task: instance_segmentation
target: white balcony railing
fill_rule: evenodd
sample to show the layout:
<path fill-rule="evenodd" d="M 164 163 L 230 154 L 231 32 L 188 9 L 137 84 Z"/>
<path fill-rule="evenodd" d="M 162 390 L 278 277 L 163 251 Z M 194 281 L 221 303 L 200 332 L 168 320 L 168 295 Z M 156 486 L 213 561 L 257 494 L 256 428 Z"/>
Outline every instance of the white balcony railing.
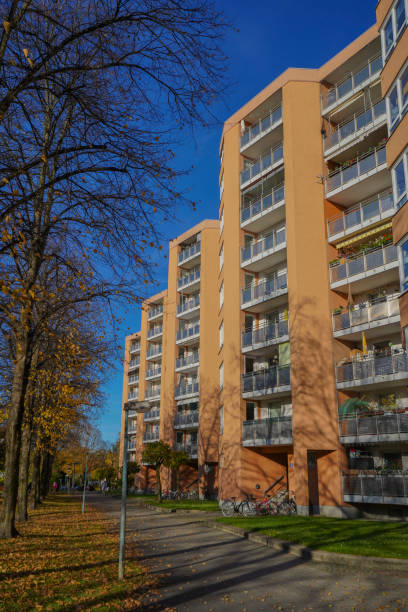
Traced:
<path fill-rule="evenodd" d="M 145 377 L 146 379 L 154 377 L 157 377 L 161 375 L 161 367 L 158 367 L 154 368 L 150 368 L 146 370 L 146 374 Z"/>
<path fill-rule="evenodd" d="M 189 247 L 181 250 L 178 256 L 178 263 L 180 264 L 184 262 L 186 260 L 200 253 L 201 249 L 201 241 L 195 243 Z"/>
<path fill-rule="evenodd" d="M 191 327 L 184 328 L 177 331 L 176 341 L 179 342 L 185 340 L 187 340 L 200 334 L 200 323 L 196 323 L 196 324 L 191 326 Z"/>
<path fill-rule="evenodd" d="M 178 399 L 185 396 L 194 395 L 199 393 L 199 383 L 197 382 L 193 382 L 191 383 L 186 383 L 188 384 L 183 383 L 178 385 L 175 389 L 175 398 Z"/>
<path fill-rule="evenodd" d="M 242 425 L 242 442 L 244 446 L 267 446 L 289 444 L 293 443 L 292 426 L 292 416 L 285 417 L 269 418 L 250 421 L 244 421 Z"/>
<path fill-rule="evenodd" d="M 160 418 L 160 408 L 154 408 L 144 413 L 144 421 L 146 422 L 150 421 L 159 420 Z"/>
<path fill-rule="evenodd" d="M 190 457 L 194 458 L 198 456 L 198 444 L 196 443 L 176 443 L 175 446 L 175 450 L 187 453 Z"/>
<path fill-rule="evenodd" d="M 150 308 L 148 312 L 148 318 L 149 320 L 154 318 L 157 317 L 163 313 L 163 304 L 159 304 L 159 305 Z"/>
<path fill-rule="evenodd" d="M 158 345 L 158 347 L 156 348 L 151 348 L 148 350 L 146 354 L 146 358 L 150 359 L 151 358 L 158 357 L 162 355 L 162 345 Z"/>
<path fill-rule="evenodd" d="M 283 143 L 280 144 L 262 155 L 257 161 L 241 172 L 240 178 L 241 186 L 256 178 L 276 165 L 283 161 Z"/>
<path fill-rule="evenodd" d="M 176 413 L 174 421 L 174 427 L 183 429 L 191 427 L 198 427 L 199 423 L 199 410 L 192 410 L 182 413 Z"/>
<path fill-rule="evenodd" d="M 336 379 L 337 383 L 352 383 L 353 381 L 370 380 L 375 383 L 378 378 L 388 381 L 390 376 L 398 376 L 399 379 L 408 377 L 408 354 L 404 351 L 387 355 L 369 356 L 364 356 L 359 359 L 355 359 L 345 363 L 336 365 Z"/>
<path fill-rule="evenodd" d="M 392 192 L 384 192 L 365 201 L 352 208 L 348 209 L 340 215 L 329 219 L 327 222 L 329 240 L 332 236 L 344 235 L 357 231 L 381 220 L 390 217 L 396 209 Z"/>
<path fill-rule="evenodd" d="M 140 343 L 132 343 L 130 349 L 130 354 L 132 354 L 136 353 L 140 351 Z"/>
<path fill-rule="evenodd" d="M 284 184 L 282 183 L 277 186 L 269 193 L 251 202 L 249 206 L 247 206 L 241 210 L 241 223 L 244 223 L 266 212 L 283 203 L 285 195 L 284 192 Z"/>
<path fill-rule="evenodd" d="M 249 246 L 241 249 L 241 263 L 243 264 L 255 258 L 259 259 L 267 255 L 276 250 L 284 248 L 286 244 L 286 227 L 281 227 L 281 228 L 273 230 L 270 234 L 254 242 Z"/>
<path fill-rule="evenodd" d="M 145 396 L 146 399 L 149 399 L 160 398 L 161 390 L 161 386 L 158 386 L 147 390 Z"/>
<path fill-rule="evenodd" d="M 177 307 L 177 314 L 183 314 L 192 310 L 200 305 L 200 294 L 198 294 L 188 299 L 184 299 Z"/>
<path fill-rule="evenodd" d="M 245 130 L 241 137 L 241 149 L 262 137 L 282 123 L 282 107 L 279 106 L 269 111 L 269 112 L 265 117 L 259 120 Z"/>
<path fill-rule="evenodd" d="M 128 384 L 133 384 L 131 385 L 138 384 L 139 380 L 139 376 L 137 375 L 129 375 L 128 378 Z"/>
<path fill-rule="evenodd" d="M 367 325 L 368 327 L 371 323 L 399 316 L 399 294 L 377 298 L 370 303 L 359 304 L 342 312 L 332 314 L 332 324 L 333 332 L 346 332 L 356 326 Z"/>
<path fill-rule="evenodd" d="M 323 96 L 322 97 L 322 105 L 323 111 L 327 111 L 327 109 L 349 97 L 367 85 L 370 81 L 380 75 L 381 70 L 383 66 L 383 62 L 381 54 L 375 56 L 367 61 L 354 71 L 348 74 L 345 78 L 340 81 Z"/>
<path fill-rule="evenodd" d="M 284 366 L 276 366 L 266 369 L 242 375 L 242 389 L 243 395 L 250 394 L 268 394 L 281 387 L 290 387 L 290 365 L 286 365 Z"/>
<path fill-rule="evenodd" d="M 364 471 L 358 474 L 343 474 L 342 480 L 343 488 L 343 496 L 345 501 L 359 503 L 374 503 L 399 504 L 404 505 L 408 504 L 408 475 L 395 472 L 391 472 L 387 474 L 368 474 Z"/>
<path fill-rule="evenodd" d="M 143 442 L 147 443 L 159 441 L 159 432 L 158 430 L 156 431 L 146 431 L 143 436 Z"/>
<path fill-rule="evenodd" d="M 176 361 L 176 369 L 182 369 L 189 366 L 198 366 L 199 364 L 199 353 L 200 352 L 196 351 L 195 352 L 191 354 L 186 357 L 177 358 Z"/>
<path fill-rule="evenodd" d="M 386 164 L 386 153 L 385 144 L 382 144 L 370 152 L 368 152 L 356 158 L 356 161 L 350 164 L 349 166 L 338 169 L 332 172 L 325 178 L 326 192 L 326 196 L 330 198 L 330 193 L 340 188 L 346 187 L 348 184 L 360 178 L 363 178 L 367 173 L 376 169 Z"/>
<path fill-rule="evenodd" d="M 330 275 L 330 279 L 331 285 L 340 281 L 346 281 L 358 275 L 368 274 L 376 269 L 398 261 L 398 251 L 396 246 L 390 244 L 388 245 L 372 249 L 360 255 L 356 255 L 340 261 L 339 263 L 331 264 L 329 269 Z"/>
<path fill-rule="evenodd" d="M 381 101 L 361 112 L 352 116 L 343 122 L 335 126 L 335 131 L 329 132 L 324 140 L 324 147 L 325 153 L 335 146 L 345 144 L 345 142 L 353 140 L 355 137 L 360 136 L 362 131 L 366 131 L 377 122 L 381 118 L 386 119 L 386 105 L 385 100 L 381 100 Z"/>
<path fill-rule="evenodd" d="M 259 302 L 268 300 L 278 296 L 287 291 L 287 273 L 262 281 L 256 285 L 252 285 L 242 290 L 242 306 L 252 302 Z"/>
<path fill-rule="evenodd" d="M 242 332 L 242 346 L 243 350 L 257 347 L 266 346 L 275 342 L 281 338 L 287 337 L 289 333 L 288 324 L 287 320 L 276 322 L 272 322 L 255 329 Z"/>
<path fill-rule="evenodd" d="M 178 278 L 178 288 L 180 289 L 185 287 L 196 282 L 196 281 L 200 280 L 200 268 L 196 268 L 198 269 L 192 270 L 189 274 L 185 274 Z"/>
<path fill-rule="evenodd" d="M 129 362 L 129 364 L 128 369 L 130 370 L 134 368 L 139 367 L 140 363 L 140 357 L 133 357 Z"/>
<path fill-rule="evenodd" d="M 147 334 L 147 338 L 149 339 L 156 336 L 161 335 L 163 332 L 163 326 L 161 325 L 159 325 L 149 329 Z"/>
<path fill-rule="evenodd" d="M 408 412 L 400 413 L 396 412 L 387 414 L 375 414 L 363 416 L 344 416 L 339 418 L 339 434 L 341 442 L 364 443 L 371 442 L 376 443 L 380 442 L 408 441 Z"/>

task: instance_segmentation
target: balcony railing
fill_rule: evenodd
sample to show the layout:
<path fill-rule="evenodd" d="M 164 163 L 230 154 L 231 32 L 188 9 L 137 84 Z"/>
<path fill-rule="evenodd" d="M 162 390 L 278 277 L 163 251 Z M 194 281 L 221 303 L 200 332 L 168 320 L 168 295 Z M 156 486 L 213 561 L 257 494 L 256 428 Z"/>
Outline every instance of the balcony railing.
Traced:
<path fill-rule="evenodd" d="M 342 441 L 354 443 L 359 442 L 381 442 L 404 441 L 408 441 L 408 412 L 386 414 L 375 414 L 363 416 L 345 416 L 339 418 L 339 434 Z"/>
<path fill-rule="evenodd" d="M 135 435 L 137 432 L 137 425 L 134 426 L 130 427 L 129 426 L 128 433 L 130 435 Z"/>
<path fill-rule="evenodd" d="M 373 57 L 354 71 L 348 74 L 348 76 L 340 81 L 324 95 L 322 101 L 323 111 L 324 111 L 335 103 L 339 103 L 342 99 L 365 86 L 369 80 L 379 75 L 383 66 L 383 62 L 381 54 Z"/>
<path fill-rule="evenodd" d="M 174 421 L 174 428 L 180 428 L 197 427 L 199 424 L 199 413 L 200 412 L 197 410 L 181 413 L 176 413 Z"/>
<path fill-rule="evenodd" d="M 324 148 L 326 152 L 334 146 L 341 144 L 347 139 L 357 134 L 357 133 L 375 123 L 375 121 L 381 117 L 386 117 L 386 104 L 384 99 L 380 101 L 366 110 L 354 115 L 350 118 L 336 126 L 336 130 L 333 132 L 328 134 L 324 141 Z"/>
<path fill-rule="evenodd" d="M 159 398 L 161 393 L 161 387 L 159 386 L 156 387 L 151 389 L 149 389 L 146 391 L 145 398 L 148 399 Z"/>
<path fill-rule="evenodd" d="M 241 186 L 251 180 L 255 179 L 256 177 L 274 166 L 274 165 L 283 160 L 283 143 L 280 143 L 277 147 L 271 149 L 267 152 L 254 163 L 250 166 L 241 172 Z"/>
<path fill-rule="evenodd" d="M 140 351 L 140 343 L 136 344 L 132 344 L 130 348 L 130 354 L 132 354 Z"/>
<path fill-rule="evenodd" d="M 292 417 L 277 417 L 279 418 L 262 419 L 251 421 L 244 421 L 242 427 L 242 442 L 244 446 L 266 446 L 287 444 L 291 444 L 293 440 L 292 431 Z"/>
<path fill-rule="evenodd" d="M 355 326 L 368 325 L 372 322 L 400 315 L 399 314 L 399 295 L 392 295 L 378 298 L 369 304 L 361 304 L 349 309 L 344 312 L 332 315 L 332 320 L 333 332 L 337 332 L 350 329 Z"/>
<path fill-rule="evenodd" d="M 290 386 L 290 365 L 283 366 L 276 366 L 263 370 L 242 375 L 242 386 L 243 394 L 267 394 L 281 387 L 286 387 Z"/>
<path fill-rule="evenodd" d="M 254 242 L 248 247 L 241 249 L 241 263 L 244 263 L 252 259 L 257 257 L 259 258 L 267 255 L 270 251 L 282 248 L 286 243 L 286 227 L 283 227 L 276 230 L 276 229 L 268 235 Z"/>
<path fill-rule="evenodd" d="M 252 285 L 242 290 L 242 305 L 255 301 L 263 301 L 281 295 L 287 288 L 287 275 L 286 273 L 261 282 L 257 285 Z"/>
<path fill-rule="evenodd" d="M 199 384 L 198 382 L 195 382 L 187 384 L 182 384 L 178 385 L 175 389 L 175 398 L 177 399 L 185 396 L 197 394 L 199 393 Z"/>
<path fill-rule="evenodd" d="M 331 172 L 326 178 L 326 196 L 337 189 L 345 186 L 349 183 L 363 176 L 367 173 L 377 168 L 382 165 L 386 164 L 386 152 L 385 145 L 383 144 L 373 150 L 362 155 L 356 158 L 356 161 L 348 166 Z"/>
<path fill-rule="evenodd" d="M 146 373 L 145 378 L 147 378 L 161 375 L 161 367 L 156 367 L 158 368 L 151 368 L 146 370 Z"/>
<path fill-rule="evenodd" d="M 200 294 L 198 294 L 194 296 L 181 302 L 177 307 L 177 314 L 181 314 L 191 310 L 199 306 L 200 304 Z"/>
<path fill-rule="evenodd" d="M 200 324 L 198 323 L 190 327 L 179 330 L 177 333 L 176 341 L 180 341 L 188 339 L 197 335 L 199 335 L 200 331 Z"/>
<path fill-rule="evenodd" d="M 270 193 L 254 201 L 248 206 L 241 210 L 241 224 L 255 217 L 281 203 L 283 203 L 285 195 L 284 192 L 284 184 L 282 183 L 274 188 Z"/>
<path fill-rule="evenodd" d="M 328 228 L 328 238 L 341 233 L 351 233 L 378 221 L 384 218 L 388 218 L 392 212 L 396 210 L 392 193 L 389 192 L 378 195 L 365 201 L 335 217 L 328 220 L 327 224 Z"/>
<path fill-rule="evenodd" d="M 345 259 L 343 263 L 338 263 L 330 265 L 330 282 L 334 283 L 352 278 L 354 276 L 367 273 L 379 267 L 398 261 L 398 251 L 396 246 L 391 244 L 367 251 L 363 254 Z"/>
<path fill-rule="evenodd" d="M 177 443 L 175 445 L 175 450 L 187 453 L 190 457 L 197 457 L 198 455 L 198 445 L 197 443 L 193 444 Z"/>
<path fill-rule="evenodd" d="M 188 274 L 185 274 L 179 278 L 178 279 L 178 287 L 179 289 L 187 286 L 195 282 L 196 281 L 200 280 L 200 268 L 199 268 L 192 271 Z"/>
<path fill-rule="evenodd" d="M 159 304 L 159 305 L 150 308 L 148 312 L 148 318 L 149 320 L 154 318 L 157 316 L 158 316 L 163 313 L 163 304 Z"/>
<path fill-rule="evenodd" d="M 176 369 L 180 369 L 185 367 L 199 365 L 199 352 L 197 351 L 185 357 L 177 358 L 176 361 Z"/>
<path fill-rule="evenodd" d="M 162 355 L 162 347 L 160 344 L 159 348 L 151 348 L 147 351 L 146 356 L 147 358 L 151 358 L 156 357 Z"/>
<path fill-rule="evenodd" d="M 132 452 L 136 451 L 136 443 L 129 443 L 128 446 L 127 450 L 128 452 Z"/>
<path fill-rule="evenodd" d="M 269 112 L 264 118 L 260 119 L 254 124 L 245 130 L 245 131 L 241 137 L 241 148 L 246 146 L 259 137 L 263 136 L 274 128 L 281 123 L 282 119 L 282 109 L 280 105 L 274 109 L 269 111 Z"/>
<path fill-rule="evenodd" d="M 161 334 L 163 333 L 163 327 L 164 326 L 160 325 L 158 326 L 157 326 L 148 330 L 147 337 L 148 339 Z"/>
<path fill-rule="evenodd" d="M 138 398 L 138 392 L 130 392 L 132 393 L 128 393 L 127 399 L 129 400 L 127 401 L 137 400 Z"/>
<path fill-rule="evenodd" d="M 387 355 L 369 356 L 344 363 L 336 365 L 336 379 L 338 383 L 344 383 L 369 379 L 375 379 L 379 377 L 401 375 L 397 378 L 406 378 L 408 375 L 408 355 L 403 351 Z"/>
<path fill-rule="evenodd" d="M 158 420 L 160 419 L 160 408 L 154 408 L 144 413 L 144 420 L 145 422 L 149 421 Z"/>
<path fill-rule="evenodd" d="M 382 475 L 373 475 L 362 472 L 357 474 L 343 474 L 343 494 L 345 501 L 368 503 L 379 503 L 408 504 L 408 475 L 397 473 L 390 473 Z"/>
<path fill-rule="evenodd" d="M 140 364 L 140 357 L 136 357 L 138 358 L 132 358 L 129 362 L 129 370 L 133 368 L 138 367 Z"/>
<path fill-rule="evenodd" d="M 288 336 L 289 333 L 287 320 L 277 322 L 269 323 L 268 324 L 253 330 L 245 331 L 242 334 L 242 348 L 244 349 L 253 348 L 259 346 L 266 345 L 274 343 L 281 338 Z"/>
<path fill-rule="evenodd" d="M 181 251 L 178 256 L 178 262 L 179 264 L 193 256 L 199 254 L 201 250 L 201 241 L 194 244 L 189 247 L 182 250 Z"/>
<path fill-rule="evenodd" d="M 143 438 L 143 442 L 154 442 L 159 441 L 159 431 L 148 431 L 144 433 Z"/>
<path fill-rule="evenodd" d="M 139 376 L 137 375 L 129 375 L 128 378 L 128 384 L 137 384 L 139 381 Z"/>

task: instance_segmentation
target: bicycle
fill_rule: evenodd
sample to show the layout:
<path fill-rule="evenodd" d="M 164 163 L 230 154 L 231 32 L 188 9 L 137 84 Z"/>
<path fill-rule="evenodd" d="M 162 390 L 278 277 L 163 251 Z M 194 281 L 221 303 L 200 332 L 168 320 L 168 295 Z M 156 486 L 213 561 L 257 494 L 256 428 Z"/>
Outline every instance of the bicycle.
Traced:
<path fill-rule="evenodd" d="M 223 516 L 227 517 L 231 517 L 235 514 L 241 515 L 247 517 L 251 517 L 256 515 L 256 504 L 253 499 L 247 494 L 245 499 L 237 502 L 235 497 L 233 497 L 229 500 L 225 500 L 221 505 L 221 509 Z"/>

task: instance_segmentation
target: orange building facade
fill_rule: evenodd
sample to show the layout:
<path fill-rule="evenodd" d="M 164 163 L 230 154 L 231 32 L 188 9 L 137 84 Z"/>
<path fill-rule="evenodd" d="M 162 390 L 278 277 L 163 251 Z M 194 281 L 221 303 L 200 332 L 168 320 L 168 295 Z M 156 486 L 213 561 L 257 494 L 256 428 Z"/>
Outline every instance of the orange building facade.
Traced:
<path fill-rule="evenodd" d="M 407 27 L 408 0 L 384 1 L 377 4 L 377 24 L 319 69 L 288 69 L 225 122 L 220 147 L 220 195 L 219 222 L 204 222 L 170 244 L 168 289 L 164 300 L 160 417 L 156 435 L 176 446 L 197 443 L 196 457 L 192 458 L 189 477 L 198 479 L 200 494 L 218 495 L 220 500 L 260 492 L 283 475 L 283 485 L 295 494 L 299 514 L 346 516 L 359 514 L 403 514 L 408 507 L 408 361 L 405 332 L 408 325 L 408 213 L 406 209 L 408 177 L 408 34 Z M 185 297 L 180 294 L 182 254 L 199 231 L 202 241 L 207 232 L 208 250 L 201 242 L 201 263 L 199 321 L 199 366 L 185 366 L 192 373 L 185 385 L 197 384 L 196 395 L 187 398 L 198 410 L 196 438 L 178 425 L 192 410 L 177 393 L 184 380 L 179 358 L 190 362 L 198 344 L 184 347 L 177 339 L 184 322 L 178 311 Z M 145 307 L 142 318 L 141 347 L 147 335 Z M 129 391 L 129 374 L 125 368 L 124 401 Z M 138 400 L 145 399 L 145 387 L 139 386 Z M 185 259 L 192 274 L 194 255 Z M 138 430 L 148 425 L 138 415 Z M 135 339 L 132 335 L 126 344 L 128 353 Z M 136 456 L 143 441 L 136 436 Z M 185 299 L 194 301 L 194 291 Z"/>

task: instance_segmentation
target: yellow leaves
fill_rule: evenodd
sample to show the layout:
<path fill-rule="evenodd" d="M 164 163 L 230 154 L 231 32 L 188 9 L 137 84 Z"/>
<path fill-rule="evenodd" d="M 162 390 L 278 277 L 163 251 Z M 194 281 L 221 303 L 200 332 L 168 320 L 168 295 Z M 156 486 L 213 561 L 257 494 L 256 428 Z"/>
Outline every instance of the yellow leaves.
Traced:
<path fill-rule="evenodd" d="M 3 184 L 8 184 L 9 182 L 9 180 L 5 177 L 3 177 L 1 181 Z"/>
<path fill-rule="evenodd" d="M 47 163 L 48 160 L 44 152 L 43 154 L 42 152 L 41 159 L 44 163 Z"/>
<path fill-rule="evenodd" d="M 4 20 L 3 22 L 3 26 L 6 33 L 9 34 L 11 30 L 11 23 L 8 21 Z"/>

